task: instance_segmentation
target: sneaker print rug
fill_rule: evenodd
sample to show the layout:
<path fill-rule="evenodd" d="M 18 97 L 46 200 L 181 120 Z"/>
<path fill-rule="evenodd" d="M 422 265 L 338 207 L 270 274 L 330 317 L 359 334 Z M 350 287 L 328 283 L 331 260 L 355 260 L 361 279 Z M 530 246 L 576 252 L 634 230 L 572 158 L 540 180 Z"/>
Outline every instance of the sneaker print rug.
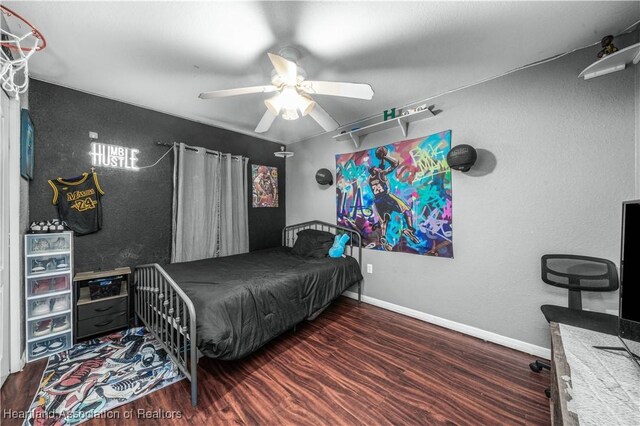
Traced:
<path fill-rule="evenodd" d="M 39 389 L 30 407 L 29 416 L 25 421 L 24 425 L 75 425 L 91 419 L 99 414 L 135 400 L 185 378 L 156 339 L 143 328 L 139 327 L 130 329 L 101 338 L 88 341 L 76 345 L 67 351 L 49 357 L 47 366 L 44 372 Z"/>

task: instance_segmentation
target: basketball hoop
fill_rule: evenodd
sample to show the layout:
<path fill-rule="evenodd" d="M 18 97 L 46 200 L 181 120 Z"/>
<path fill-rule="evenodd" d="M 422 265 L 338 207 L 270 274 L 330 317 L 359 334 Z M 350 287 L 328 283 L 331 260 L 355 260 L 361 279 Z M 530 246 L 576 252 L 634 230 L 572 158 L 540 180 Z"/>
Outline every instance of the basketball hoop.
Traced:
<path fill-rule="evenodd" d="M 28 27 L 29 31 L 22 35 L 16 35 L 11 32 L 9 26 L 6 28 L 0 26 L 0 83 L 2 88 L 8 93 L 17 96 L 28 89 L 28 59 L 36 52 L 42 50 L 46 47 L 46 40 L 40 31 L 28 21 L 21 16 L 5 6 L 0 5 L 0 10 L 5 18 L 11 18 L 15 21 L 19 21 L 21 27 L 23 23 Z"/>

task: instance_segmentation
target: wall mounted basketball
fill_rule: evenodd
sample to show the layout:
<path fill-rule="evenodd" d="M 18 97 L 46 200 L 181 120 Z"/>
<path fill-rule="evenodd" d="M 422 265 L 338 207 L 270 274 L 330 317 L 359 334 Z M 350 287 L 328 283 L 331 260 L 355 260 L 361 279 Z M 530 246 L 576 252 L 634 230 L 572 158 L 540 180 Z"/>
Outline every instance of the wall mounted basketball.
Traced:
<path fill-rule="evenodd" d="M 463 144 L 452 147 L 447 156 L 447 163 L 451 169 L 460 171 L 465 172 L 469 171 L 475 163 L 477 159 L 477 152 L 472 146 Z"/>
<path fill-rule="evenodd" d="M 317 183 L 324 186 L 325 185 L 332 185 L 333 183 L 333 176 L 330 170 L 325 168 L 324 168 L 317 170 L 315 177 Z"/>

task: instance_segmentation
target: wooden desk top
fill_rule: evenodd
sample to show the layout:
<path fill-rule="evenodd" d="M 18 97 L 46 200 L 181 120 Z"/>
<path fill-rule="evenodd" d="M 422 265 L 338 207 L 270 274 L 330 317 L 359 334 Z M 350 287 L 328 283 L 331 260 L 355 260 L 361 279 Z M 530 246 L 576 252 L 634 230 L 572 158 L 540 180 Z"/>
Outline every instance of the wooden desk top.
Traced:
<path fill-rule="evenodd" d="M 577 414 L 568 410 L 568 406 L 572 399 L 571 370 L 567 362 L 562 341 L 559 324 L 552 322 L 550 325 L 552 341 L 552 381 L 551 386 L 552 398 L 551 412 L 553 425 L 565 425 L 569 426 L 578 425 L 579 423 Z"/>
<path fill-rule="evenodd" d="M 74 277 L 73 281 L 84 281 L 88 280 L 108 277 L 120 275 L 124 275 L 131 274 L 132 270 L 128 267 L 123 267 L 110 270 L 106 270 L 83 272 L 77 273 Z"/>
<path fill-rule="evenodd" d="M 592 346 L 619 347 L 623 345 L 617 337 L 562 324 L 551 323 L 552 347 L 552 424 L 557 425 L 640 425 L 640 371 L 626 351 L 612 351 L 596 349 Z"/>

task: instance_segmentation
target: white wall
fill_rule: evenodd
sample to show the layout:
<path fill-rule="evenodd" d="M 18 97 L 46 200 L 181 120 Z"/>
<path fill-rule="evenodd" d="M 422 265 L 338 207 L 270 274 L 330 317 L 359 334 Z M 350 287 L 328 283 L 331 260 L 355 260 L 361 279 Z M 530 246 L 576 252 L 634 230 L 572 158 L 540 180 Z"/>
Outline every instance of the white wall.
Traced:
<path fill-rule="evenodd" d="M 546 285 L 540 279 L 540 255 L 547 253 L 573 253 L 607 258 L 619 263 L 620 205 L 623 200 L 633 198 L 635 189 L 635 70 L 630 69 L 588 81 L 578 80 L 578 73 L 595 59 L 595 48 L 578 52 L 553 62 L 518 72 L 432 101 L 442 113 L 431 119 L 411 124 L 407 139 L 452 129 L 452 145 L 466 143 L 490 152 L 496 160 L 494 171 L 481 176 L 493 167 L 485 154 L 472 174 L 453 173 L 453 239 L 455 260 L 364 250 L 363 263 L 372 263 L 374 273 L 366 276 L 364 293 L 368 296 L 540 346 L 549 347 L 549 331 L 539 308 L 544 303 L 566 305 L 566 292 Z M 287 164 L 287 224 L 313 219 L 335 222 L 335 187 L 322 191 L 314 181 L 315 170 L 324 167 L 335 170 L 335 154 L 354 151 L 353 144 L 333 142 L 330 134 L 288 146 L 296 154 Z M 612 311 L 617 309 L 617 294 L 591 294 L 584 297 L 585 308 Z M 404 139 L 398 128 L 365 137 L 361 150 Z"/>
<path fill-rule="evenodd" d="M 636 99 L 635 103 L 636 107 L 636 113 L 635 117 L 636 121 L 636 174 L 635 172 L 636 180 L 636 198 L 640 200 L 640 65 L 635 67 L 636 73 Z"/>

